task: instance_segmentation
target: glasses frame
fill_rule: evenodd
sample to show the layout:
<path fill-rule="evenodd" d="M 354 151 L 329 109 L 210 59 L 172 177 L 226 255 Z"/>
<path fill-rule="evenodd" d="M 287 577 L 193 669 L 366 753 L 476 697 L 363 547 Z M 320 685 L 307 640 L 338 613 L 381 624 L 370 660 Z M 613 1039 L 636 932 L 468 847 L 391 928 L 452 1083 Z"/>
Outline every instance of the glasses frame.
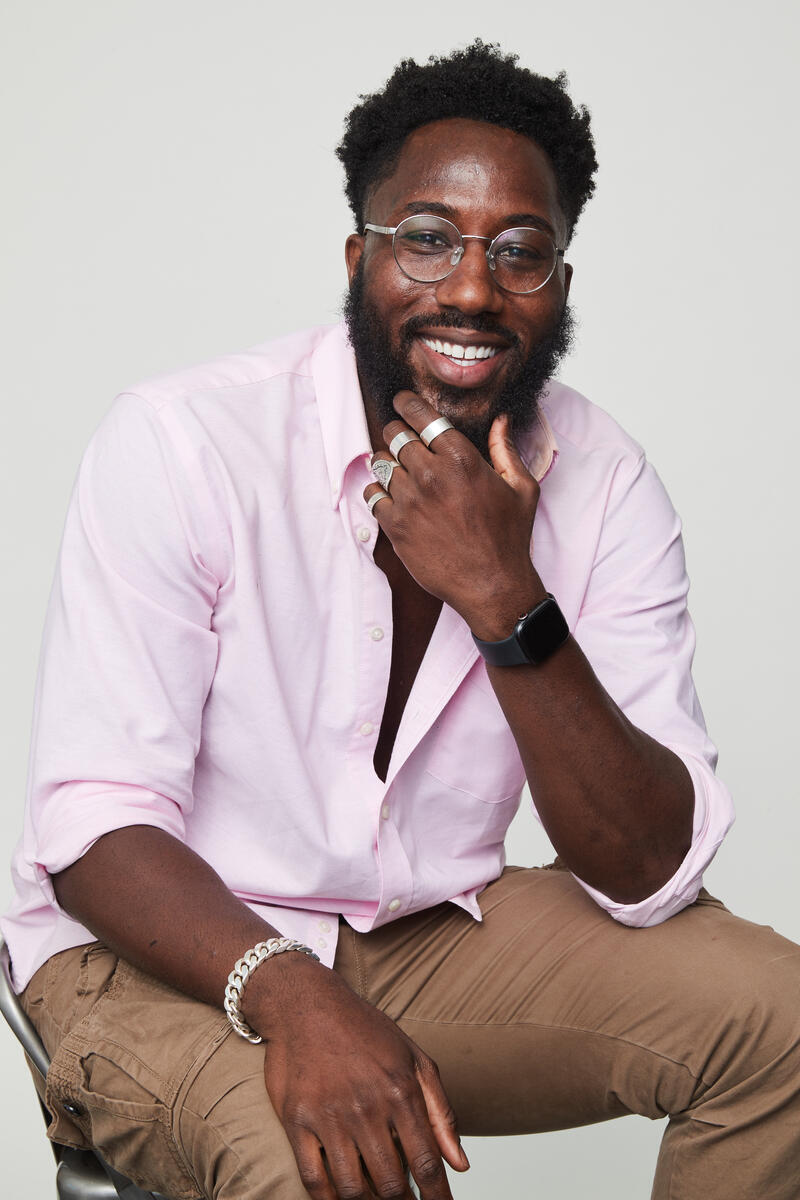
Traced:
<path fill-rule="evenodd" d="M 493 281 L 500 289 L 514 295 L 532 295 L 547 285 L 555 272 L 560 258 L 564 259 L 565 249 L 557 245 L 545 230 L 531 226 L 515 226 L 502 231 L 493 238 L 481 235 L 462 234 L 456 225 L 446 218 L 433 214 L 421 213 L 411 215 L 405 218 L 395 227 L 388 227 L 366 222 L 363 231 L 364 236 L 369 232 L 392 236 L 392 246 L 393 256 L 398 267 L 405 276 L 414 282 L 423 283 L 437 283 L 447 278 L 456 270 L 464 255 L 466 240 L 478 240 L 490 243 L 484 251 L 488 265 L 493 274 Z M 496 279 L 496 261 L 494 251 L 495 243 L 507 234 L 519 231 L 529 230 L 547 236 L 554 246 L 555 256 L 552 267 L 546 279 L 534 288 L 520 291 L 505 286 Z M 434 279 L 417 279 L 404 268 L 398 259 L 397 252 L 397 234 L 409 221 L 427 217 L 449 226 L 457 235 L 460 243 L 452 253 L 451 264 L 446 272 Z"/>

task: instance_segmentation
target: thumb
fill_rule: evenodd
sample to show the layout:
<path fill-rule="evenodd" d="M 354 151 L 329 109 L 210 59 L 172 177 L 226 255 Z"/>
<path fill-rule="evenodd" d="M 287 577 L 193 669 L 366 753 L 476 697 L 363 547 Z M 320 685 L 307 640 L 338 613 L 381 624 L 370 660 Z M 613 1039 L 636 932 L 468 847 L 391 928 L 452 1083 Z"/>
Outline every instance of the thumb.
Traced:
<path fill-rule="evenodd" d="M 502 414 L 493 421 L 489 434 L 488 447 L 493 468 L 509 485 L 516 490 L 532 481 L 532 477 L 522 461 L 511 436 L 509 415 Z"/>
<path fill-rule="evenodd" d="M 427 1110 L 431 1128 L 444 1158 L 453 1169 L 464 1172 L 471 1166 L 457 1136 L 455 1114 L 447 1098 L 435 1067 L 427 1072 L 418 1063 L 417 1076 Z"/>

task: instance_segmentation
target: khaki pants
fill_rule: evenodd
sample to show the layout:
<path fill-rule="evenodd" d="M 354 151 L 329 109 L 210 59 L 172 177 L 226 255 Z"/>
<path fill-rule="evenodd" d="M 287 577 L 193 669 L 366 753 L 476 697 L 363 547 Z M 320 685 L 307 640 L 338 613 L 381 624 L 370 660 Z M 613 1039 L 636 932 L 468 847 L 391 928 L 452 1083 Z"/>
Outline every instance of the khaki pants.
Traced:
<path fill-rule="evenodd" d="M 362 935 L 342 924 L 335 966 L 357 992 L 389 1014 L 438 1064 L 463 1135 L 547 1131 L 634 1113 L 670 1118 L 659 1155 L 653 1193 L 657 1200 L 785 1200 L 800 1198 L 800 948 L 771 931 L 736 918 L 705 892 L 694 906 L 654 929 L 634 930 L 618 925 L 592 903 L 564 870 L 510 868 L 480 896 L 482 925 L 453 905 L 443 905 Z M 56 954 L 33 978 L 22 999 L 53 1058 L 46 1099 L 55 1117 L 50 1134 L 69 1144 L 95 1143 L 112 1163 L 139 1183 L 180 1200 L 302 1200 L 307 1194 L 299 1181 L 290 1147 L 266 1095 L 262 1073 L 263 1049 L 233 1035 L 222 1012 L 183 996 L 135 970 L 98 944 Z"/>

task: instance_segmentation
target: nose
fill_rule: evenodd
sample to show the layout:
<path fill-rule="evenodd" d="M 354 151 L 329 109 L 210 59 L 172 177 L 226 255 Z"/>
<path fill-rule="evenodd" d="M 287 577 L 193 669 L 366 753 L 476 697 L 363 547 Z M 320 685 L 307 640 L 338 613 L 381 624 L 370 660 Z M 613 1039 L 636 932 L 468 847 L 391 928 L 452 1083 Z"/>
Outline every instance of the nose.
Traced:
<path fill-rule="evenodd" d="M 503 296 L 495 281 L 486 256 L 486 241 L 464 240 L 464 253 L 452 273 L 435 285 L 437 302 L 442 306 L 456 309 L 468 315 L 476 315 L 482 312 L 498 313 L 503 307 Z"/>

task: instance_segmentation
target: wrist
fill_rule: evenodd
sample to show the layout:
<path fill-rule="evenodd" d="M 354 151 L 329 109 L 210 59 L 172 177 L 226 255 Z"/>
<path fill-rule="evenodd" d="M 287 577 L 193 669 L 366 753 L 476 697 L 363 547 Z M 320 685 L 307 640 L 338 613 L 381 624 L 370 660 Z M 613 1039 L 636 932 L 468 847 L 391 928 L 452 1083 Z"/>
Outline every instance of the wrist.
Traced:
<path fill-rule="evenodd" d="M 501 641 L 511 635 L 519 619 L 547 597 L 547 592 L 537 573 L 533 569 L 527 578 L 515 582 L 507 581 L 499 588 L 495 586 L 467 611 L 462 613 L 473 635 L 483 641 Z"/>
<path fill-rule="evenodd" d="M 268 1013 L 272 1016 L 286 1010 L 286 975 L 292 976 L 292 970 L 285 973 L 269 972 L 269 966 L 276 966 L 276 958 L 290 958 L 318 963 L 318 956 L 307 946 L 293 938 L 278 937 L 259 942 L 235 963 L 229 976 L 224 996 L 224 1007 L 231 1024 L 239 1035 L 254 1043 L 261 1042 L 263 1035 L 261 1031 L 271 1018 L 264 1021 L 263 1014 Z M 282 999 L 276 993 L 281 990 L 285 993 Z M 283 989 L 279 986 L 283 977 Z M 265 997 L 265 981 L 268 989 Z"/>
<path fill-rule="evenodd" d="M 474 643 L 489 667 L 540 666 L 565 643 L 569 636 L 569 626 L 553 595 L 547 594 L 545 598 L 519 618 L 511 635 L 503 639 L 483 640 L 473 635 Z"/>

